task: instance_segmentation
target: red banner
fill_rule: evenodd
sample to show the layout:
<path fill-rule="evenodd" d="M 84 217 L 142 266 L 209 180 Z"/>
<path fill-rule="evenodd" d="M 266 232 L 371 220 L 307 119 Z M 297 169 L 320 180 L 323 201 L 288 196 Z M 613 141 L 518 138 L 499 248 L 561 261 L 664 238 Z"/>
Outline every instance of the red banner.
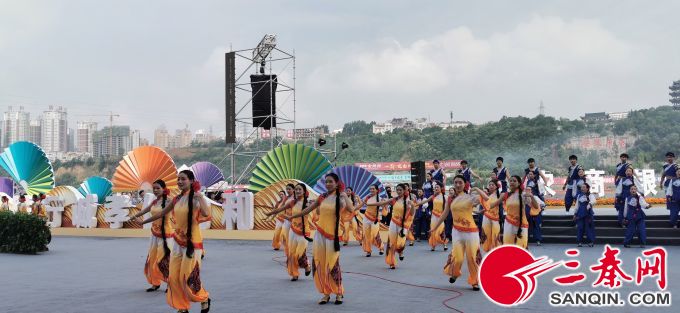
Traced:
<path fill-rule="evenodd" d="M 355 163 L 354 165 L 365 169 L 369 171 L 379 172 L 384 171 L 410 171 L 410 162 L 403 161 L 401 162 L 377 162 Z M 441 167 L 445 169 L 457 169 L 461 168 L 460 164 L 461 160 L 441 160 L 440 163 Z M 425 163 L 427 169 L 435 169 L 431 161 Z"/>

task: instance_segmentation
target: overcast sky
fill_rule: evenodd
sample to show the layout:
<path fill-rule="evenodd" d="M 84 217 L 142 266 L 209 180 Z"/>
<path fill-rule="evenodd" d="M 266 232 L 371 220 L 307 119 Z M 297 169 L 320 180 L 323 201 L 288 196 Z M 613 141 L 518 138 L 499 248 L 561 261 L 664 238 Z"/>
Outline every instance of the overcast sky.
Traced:
<path fill-rule="evenodd" d="M 192 130 L 213 126 L 216 133 L 224 131 L 224 51 L 254 47 L 265 33 L 277 34 L 279 48 L 296 53 L 297 126 L 308 127 L 323 123 L 339 129 L 344 122 L 358 119 L 381 121 L 394 117 L 429 117 L 435 121 L 446 121 L 451 110 L 455 119 L 482 122 L 506 116 L 536 116 L 540 100 L 544 100 L 547 115 L 575 118 L 587 111 L 622 111 L 668 104 L 668 85 L 680 77 L 680 2 L 676 1 L 255 1 L 10 1 L 0 0 L 0 110 L 5 111 L 8 105 L 23 105 L 35 116 L 50 104 L 67 106 L 71 123 L 88 118 L 77 114 L 105 114 L 111 109 L 122 116 L 115 122 L 141 129 L 144 137 L 152 139 L 152 130 L 162 123 L 172 130 L 188 124 Z M 292 116 L 292 101 L 287 101 L 282 110 Z M 105 117 L 89 117 L 102 123 Z M 286 71 L 281 79 L 291 79 Z"/>

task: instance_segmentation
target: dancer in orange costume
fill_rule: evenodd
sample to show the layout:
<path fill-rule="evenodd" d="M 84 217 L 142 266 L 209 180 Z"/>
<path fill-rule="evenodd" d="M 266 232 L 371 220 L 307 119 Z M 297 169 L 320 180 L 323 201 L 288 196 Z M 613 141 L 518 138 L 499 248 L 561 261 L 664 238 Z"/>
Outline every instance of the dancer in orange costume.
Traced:
<path fill-rule="evenodd" d="M 174 239 L 176 243 L 171 252 L 169 269 L 167 301 L 170 306 L 177 309 L 179 313 L 188 313 L 192 302 L 201 302 L 201 313 L 207 313 L 210 309 L 210 302 L 209 293 L 204 289 L 200 275 L 203 244 L 201 230 L 198 224 L 210 220 L 210 207 L 205 197 L 200 192 L 200 184 L 195 179 L 194 173 L 188 169 L 178 173 L 178 184 L 181 194 L 172 201 L 159 213 L 144 221 L 143 224 L 154 221 L 172 211 L 175 221 L 175 230 Z"/>
<path fill-rule="evenodd" d="M 281 245 L 283 244 L 286 250 L 285 240 L 287 235 L 290 228 L 290 223 L 282 216 L 286 214 L 290 215 L 289 211 L 276 217 L 276 224 L 273 238 L 272 242 L 272 246 L 274 250 L 279 250 Z M 280 197 L 280 201 L 276 204 L 274 209 L 277 213 L 283 210 L 277 210 L 287 205 L 288 202 L 294 200 L 294 190 L 295 186 L 292 184 L 287 184 L 285 193 L 282 196 L 279 192 Z M 266 214 L 269 216 L 270 214 Z"/>
<path fill-rule="evenodd" d="M 17 207 L 17 212 L 22 213 L 28 213 L 28 206 L 26 202 L 26 198 L 25 195 L 21 194 L 19 198 L 19 203 Z"/>
<path fill-rule="evenodd" d="M 359 225 L 359 217 L 361 216 L 359 210 L 355 210 L 352 214 L 346 213 L 342 216 L 340 230 L 341 238 L 343 242 L 343 246 L 347 246 L 350 238 L 350 234 L 353 234 L 355 239 L 360 243 L 362 242 L 362 229 Z M 363 206 L 351 187 L 347 187 L 346 189 L 347 197 L 351 200 L 354 207 L 359 207 Z"/>
<path fill-rule="evenodd" d="M 483 251 L 487 253 L 496 247 L 502 245 L 500 230 L 499 215 L 499 205 L 492 206 L 500 197 L 500 183 L 497 179 L 492 179 L 487 186 L 488 193 L 480 191 L 480 196 L 485 200 L 481 203 L 484 209 L 482 211 L 484 215 L 482 222 L 482 232 L 480 238 Z"/>
<path fill-rule="evenodd" d="M 168 282 L 170 254 L 171 250 L 174 245 L 174 222 L 171 215 L 163 215 L 160 219 L 153 221 L 151 228 L 151 241 L 144 269 L 144 273 L 151 287 L 145 291 L 150 292 L 158 290 L 162 282 Z M 150 212 L 152 216 L 160 213 L 166 205 L 169 192 L 164 181 L 159 179 L 153 183 L 152 187 L 154 196 L 156 197 L 150 205 L 131 217 L 132 220 L 137 220 L 146 213 Z"/>
<path fill-rule="evenodd" d="M 370 257 L 372 252 L 372 246 L 378 247 L 380 256 L 384 254 L 384 250 L 382 240 L 380 236 L 380 206 L 368 205 L 369 204 L 374 204 L 380 202 L 379 193 L 379 185 L 376 184 L 369 187 L 370 195 L 363 199 L 362 203 L 367 205 L 366 211 L 364 212 L 363 223 L 363 234 L 362 247 L 367 257 Z"/>
<path fill-rule="evenodd" d="M 290 229 L 287 238 L 285 253 L 287 258 L 287 272 L 291 277 L 291 281 L 297 281 L 299 277 L 299 268 L 305 268 L 305 277 L 311 273 L 311 268 L 306 253 L 307 247 L 307 243 L 313 241 L 309 237 L 310 233 L 309 222 L 309 215 L 293 219 L 290 219 L 291 215 L 283 214 L 282 217 L 291 223 Z M 300 183 L 295 186 L 294 193 L 294 198 L 279 209 L 266 213 L 267 216 L 277 214 L 283 211 L 290 211 L 292 215 L 298 214 L 307 208 L 309 194 L 305 184 Z"/>
<path fill-rule="evenodd" d="M 404 255 L 403 254 L 406 246 L 407 234 L 410 225 L 408 224 L 409 216 L 413 215 L 412 204 L 409 197 L 406 184 L 400 184 L 396 187 L 398 198 L 390 199 L 374 203 L 366 204 L 372 206 L 381 206 L 389 204 L 392 205 L 392 215 L 388 233 L 387 251 L 385 260 L 390 269 L 396 269 L 397 262 L 396 257 L 397 253 L 399 256 L 399 260 L 404 260 Z"/>
<path fill-rule="evenodd" d="M 539 204 L 534 196 L 529 192 L 523 193 L 521 186 L 521 177 L 514 175 L 509 178 L 509 192 L 501 194 L 501 198 L 491 203 L 490 206 L 494 206 L 499 205 L 502 201 L 505 212 L 505 219 L 503 235 L 503 245 L 516 245 L 522 248 L 526 249 L 528 244 L 528 223 L 525 206 L 528 202 L 530 209 L 539 208 Z"/>
<path fill-rule="evenodd" d="M 318 220 L 316 224 L 317 230 L 314 237 L 313 250 L 313 270 L 316 289 L 324 295 L 319 304 L 325 304 L 329 302 L 331 293 L 336 295 L 335 304 L 342 304 L 344 292 L 342 281 L 340 263 L 340 244 L 339 231 L 341 215 L 346 211 L 353 212 L 354 208 L 351 201 L 344 191 L 344 185 L 335 173 L 330 173 L 325 176 L 325 184 L 328 192 L 322 195 L 311 205 L 301 212 L 290 217 L 291 220 L 304 216 L 316 209 Z"/>
<path fill-rule="evenodd" d="M 435 251 L 436 247 L 441 244 L 446 252 L 448 241 L 445 234 L 445 225 L 440 223 L 439 223 L 446 203 L 446 199 L 444 193 L 444 187 L 442 183 L 436 180 L 433 195 L 415 204 L 416 207 L 432 201 L 433 205 L 430 225 L 431 227 L 430 235 L 428 239 L 428 242 L 431 247 L 431 251 Z M 431 228 L 435 225 L 440 225 L 436 228 Z"/>
<path fill-rule="evenodd" d="M 462 263 L 466 259 L 469 273 L 468 282 L 476 292 L 479 290 L 478 281 L 478 269 L 481 262 L 481 255 L 479 247 L 479 238 L 478 229 L 473 218 L 473 210 L 480 202 L 480 196 L 473 193 L 468 195 L 465 191 L 466 185 L 466 181 L 464 176 L 459 174 L 454 177 L 453 184 L 454 193 L 450 197 L 447 205 L 442 215 L 434 229 L 444 222 L 448 215 L 452 213 L 453 219 L 452 238 L 453 242 L 452 250 L 444 267 L 444 272 L 449 278 L 449 283 L 454 283 L 461 274 Z M 479 192 L 479 188 L 473 188 L 474 192 Z"/>

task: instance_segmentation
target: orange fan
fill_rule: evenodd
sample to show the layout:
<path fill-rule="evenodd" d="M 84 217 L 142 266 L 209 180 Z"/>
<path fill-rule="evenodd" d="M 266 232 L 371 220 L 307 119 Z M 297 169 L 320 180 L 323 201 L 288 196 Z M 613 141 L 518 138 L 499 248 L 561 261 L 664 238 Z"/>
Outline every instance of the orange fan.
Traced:
<path fill-rule="evenodd" d="M 173 160 L 165 151 L 157 147 L 149 146 L 141 146 L 129 152 L 123 158 L 116 169 L 112 180 L 114 192 L 127 192 L 141 190 L 151 190 L 153 181 L 160 179 L 165 181 L 167 188 L 171 190 L 177 189 L 177 170 Z"/>

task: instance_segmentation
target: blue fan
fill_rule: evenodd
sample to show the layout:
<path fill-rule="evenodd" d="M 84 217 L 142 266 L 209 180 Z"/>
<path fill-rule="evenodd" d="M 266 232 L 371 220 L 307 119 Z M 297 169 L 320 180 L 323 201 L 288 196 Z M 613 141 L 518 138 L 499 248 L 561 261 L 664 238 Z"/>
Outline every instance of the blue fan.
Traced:
<path fill-rule="evenodd" d="M 337 174 L 347 187 L 351 187 L 356 195 L 363 199 L 366 196 L 370 194 L 369 189 L 370 185 L 379 184 L 379 188 L 380 196 L 385 196 L 384 187 L 378 178 L 370 172 L 362 168 L 352 165 L 347 165 L 334 168 L 329 172 Z M 321 194 L 326 192 L 325 181 L 325 175 L 319 179 L 313 189 Z"/>
<path fill-rule="evenodd" d="M 6 170 L 14 181 L 19 183 L 27 194 L 31 195 L 45 194 L 54 188 L 54 175 L 52 165 L 41 148 L 33 143 L 25 141 L 18 141 L 6 148 L 0 156 L 0 166 Z"/>
<path fill-rule="evenodd" d="M 103 205 L 106 201 L 106 197 L 112 194 L 112 182 L 107 179 L 103 177 L 93 176 L 88 178 L 82 183 L 78 189 L 79 192 L 85 196 L 89 194 L 96 194 L 98 198 L 98 203 Z"/>

